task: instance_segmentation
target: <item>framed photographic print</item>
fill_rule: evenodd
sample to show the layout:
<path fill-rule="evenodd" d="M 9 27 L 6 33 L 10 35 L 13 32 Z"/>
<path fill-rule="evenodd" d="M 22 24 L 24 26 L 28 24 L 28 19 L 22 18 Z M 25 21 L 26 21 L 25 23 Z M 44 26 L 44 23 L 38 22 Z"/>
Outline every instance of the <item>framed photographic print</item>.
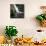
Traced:
<path fill-rule="evenodd" d="M 10 4 L 10 18 L 24 18 L 24 4 Z"/>

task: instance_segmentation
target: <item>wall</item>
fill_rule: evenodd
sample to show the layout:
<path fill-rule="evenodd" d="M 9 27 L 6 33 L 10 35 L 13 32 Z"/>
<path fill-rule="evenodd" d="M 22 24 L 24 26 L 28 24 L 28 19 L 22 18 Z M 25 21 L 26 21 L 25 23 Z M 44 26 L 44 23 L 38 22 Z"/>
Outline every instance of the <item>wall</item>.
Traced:
<path fill-rule="evenodd" d="M 46 0 L 0 0 L 0 34 L 4 34 L 4 30 L 6 25 L 15 25 L 17 27 L 18 31 L 19 31 L 18 36 L 21 36 L 23 34 L 25 36 L 32 36 L 30 35 L 36 32 L 36 29 L 41 29 L 43 28 L 39 26 L 35 18 L 36 15 L 41 13 L 40 6 L 45 5 L 46 5 Z M 25 18 L 23 19 L 11 19 L 10 16 L 10 4 L 24 4 L 25 6 Z M 46 30 L 45 28 L 42 29 Z"/>

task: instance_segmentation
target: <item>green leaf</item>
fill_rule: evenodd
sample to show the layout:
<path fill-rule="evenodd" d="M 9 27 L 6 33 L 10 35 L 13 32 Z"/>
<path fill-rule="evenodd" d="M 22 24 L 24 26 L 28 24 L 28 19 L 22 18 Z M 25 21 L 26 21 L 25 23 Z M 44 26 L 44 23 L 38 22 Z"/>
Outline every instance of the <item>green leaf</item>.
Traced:
<path fill-rule="evenodd" d="M 44 20 L 44 18 L 40 15 L 39 15 L 35 18 L 40 21 Z"/>
<path fill-rule="evenodd" d="M 10 37 L 15 36 L 16 36 L 18 32 L 15 26 L 6 26 L 7 28 L 6 29 L 6 33 L 5 31 L 6 36 Z M 14 28 L 15 28 L 15 29 L 14 30 Z"/>
<path fill-rule="evenodd" d="M 46 16 L 45 14 L 45 18 L 46 20 Z"/>

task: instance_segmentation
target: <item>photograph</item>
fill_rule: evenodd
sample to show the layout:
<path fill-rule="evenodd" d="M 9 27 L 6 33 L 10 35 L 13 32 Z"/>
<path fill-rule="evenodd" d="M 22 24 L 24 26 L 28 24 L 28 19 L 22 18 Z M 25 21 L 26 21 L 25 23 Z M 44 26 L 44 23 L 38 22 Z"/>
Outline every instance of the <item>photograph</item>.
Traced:
<path fill-rule="evenodd" d="M 0 0 L 0 46 L 46 46 L 46 0 Z"/>
<path fill-rule="evenodd" d="M 10 4 L 10 18 L 24 18 L 24 4 Z"/>

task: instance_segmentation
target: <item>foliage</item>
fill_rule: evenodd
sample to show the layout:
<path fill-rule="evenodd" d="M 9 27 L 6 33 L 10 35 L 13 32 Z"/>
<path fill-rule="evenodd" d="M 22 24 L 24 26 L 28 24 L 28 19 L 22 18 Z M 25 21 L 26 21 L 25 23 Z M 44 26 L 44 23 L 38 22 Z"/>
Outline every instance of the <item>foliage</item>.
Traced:
<path fill-rule="evenodd" d="M 15 26 L 6 26 L 6 30 L 5 28 L 6 32 L 5 31 L 6 37 L 7 35 L 10 39 L 12 36 L 16 36 L 18 32 Z"/>
<path fill-rule="evenodd" d="M 36 19 L 40 21 L 46 20 L 46 14 L 43 14 L 36 16 Z"/>

